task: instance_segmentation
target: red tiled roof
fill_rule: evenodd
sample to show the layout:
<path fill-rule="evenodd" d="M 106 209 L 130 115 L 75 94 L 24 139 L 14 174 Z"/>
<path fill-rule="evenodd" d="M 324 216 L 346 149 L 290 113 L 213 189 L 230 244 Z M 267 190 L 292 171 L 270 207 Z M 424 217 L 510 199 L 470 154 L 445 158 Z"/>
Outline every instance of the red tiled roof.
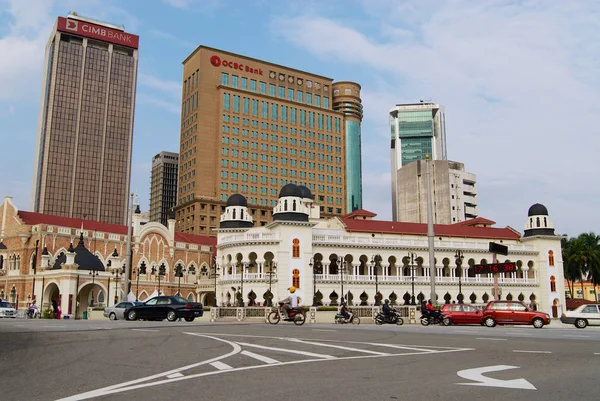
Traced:
<path fill-rule="evenodd" d="M 118 234 L 127 235 L 127 226 L 124 225 L 110 224 L 94 221 L 81 219 L 64 217 L 46 214 L 22 211 L 18 211 L 18 215 L 25 224 L 30 225 L 44 224 L 64 227 L 81 228 L 83 222 L 84 230 L 93 230 L 103 232 Z"/>
<path fill-rule="evenodd" d="M 416 235 L 427 235 L 427 224 L 419 223 L 398 222 L 374 220 L 359 220 L 342 218 L 342 222 L 345 224 L 347 232 L 354 232 L 386 233 Z M 519 239 L 522 235 L 508 227 L 503 228 L 467 226 L 456 224 L 448 225 L 434 224 L 434 231 L 436 236 L 501 239 Z"/>
<path fill-rule="evenodd" d="M 597 302 L 580 298 L 566 298 L 566 309 L 569 310 L 573 310 L 580 306 L 584 304 L 596 304 Z"/>
<path fill-rule="evenodd" d="M 353 218 L 359 216 L 373 217 L 377 216 L 377 214 L 366 210 L 364 209 L 359 209 L 347 214 L 342 216 L 343 219 L 349 218 Z"/>
<path fill-rule="evenodd" d="M 456 223 L 454 225 L 472 226 L 474 225 L 481 224 L 492 225 L 496 224 L 496 222 L 482 217 L 476 217 L 478 218 L 471 219 Z"/>
<path fill-rule="evenodd" d="M 109 224 L 95 221 L 57 216 L 46 214 L 23 211 L 18 211 L 19 218 L 27 225 L 33 225 L 42 224 L 80 229 L 83 223 L 84 230 L 91 230 L 115 234 L 127 235 L 127 226 L 123 225 Z M 208 245 L 212 247 L 216 247 L 216 237 L 211 237 L 175 232 L 175 241 L 201 245 Z"/>

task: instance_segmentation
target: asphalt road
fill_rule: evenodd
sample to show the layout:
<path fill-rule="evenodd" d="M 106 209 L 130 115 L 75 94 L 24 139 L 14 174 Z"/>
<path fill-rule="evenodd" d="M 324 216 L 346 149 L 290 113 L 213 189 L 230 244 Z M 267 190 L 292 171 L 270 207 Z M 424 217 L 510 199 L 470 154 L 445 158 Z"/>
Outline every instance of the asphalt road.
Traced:
<path fill-rule="evenodd" d="M 582 400 L 597 399 L 600 358 L 600 328 L 576 329 L 568 326 L 556 325 L 541 329 L 508 326 L 492 328 L 473 326 L 445 327 L 350 325 L 306 325 L 298 327 L 288 323 L 273 326 L 259 323 L 216 323 L 92 321 L 0 320 L 0 370 L 3 384 L 0 398 L 4 400 L 159 400 L 168 399 L 241 400 L 316 400 L 320 399 L 375 400 L 405 399 L 416 400 L 507 400 Z"/>

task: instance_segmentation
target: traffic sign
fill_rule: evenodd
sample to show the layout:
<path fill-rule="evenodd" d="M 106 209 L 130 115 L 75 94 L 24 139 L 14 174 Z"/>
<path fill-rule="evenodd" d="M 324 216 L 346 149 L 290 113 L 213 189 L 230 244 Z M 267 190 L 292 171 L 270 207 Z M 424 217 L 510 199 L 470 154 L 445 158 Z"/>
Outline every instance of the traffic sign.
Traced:
<path fill-rule="evenodd" d="M 504 255 L 508 255 L 508 248 L 507 246 L 492 242 L 489 242 L 489 252 Z"/>

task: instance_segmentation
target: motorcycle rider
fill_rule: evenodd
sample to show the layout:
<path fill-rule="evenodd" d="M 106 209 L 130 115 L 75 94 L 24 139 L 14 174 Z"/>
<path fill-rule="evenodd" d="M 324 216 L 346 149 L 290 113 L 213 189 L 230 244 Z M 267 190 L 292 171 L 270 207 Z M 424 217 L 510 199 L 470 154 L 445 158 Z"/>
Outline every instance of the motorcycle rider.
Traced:
<path fill-rule="evenodd" d="M 279 301 L 279 303 L 283 303 L 282 307 L 281 308 L 284 315 L 284 319 L 287 319 L 289 314 L 289 310 L 290 310 L 297 307 L 298 305 L 298 297 L 296 293 L 295 295 L 296 287 L 292 286 L 288 288 L 290 295 L 284 299 Z"/>
<path fill-rule="evenodd" d="M 348 321 L 350 321 L 353 315 L 347 307 L 346 303 L 343 301 L 342 300 L 341 307 L 339 313 L 343 315 L 345 320 Z"/>
<path fill-rule="evenodd" d="M 29 307 L 28 312 L 29 317 L 33 318 L 34 317 L 36 316 L 38 309 L 35 298 L 33 300 Z"/>
<path fill-rule="evenodd" d="M 392 317 L 392 311 L 390 306 L 389 305 L 389 300 L 387 299 L 385 299 L 385 301 L 383 305 L 382 306 L 382 311 L 386 320 L 387 321 L 391 321 Z"/>
<path fill-rule="evenodd" d="M 440 311 L 435 308 L 432 304 L 432 300 L 430 298 L 426 306 L 426 310 L 430 317 L 435 318 L 440 318 Z"/>

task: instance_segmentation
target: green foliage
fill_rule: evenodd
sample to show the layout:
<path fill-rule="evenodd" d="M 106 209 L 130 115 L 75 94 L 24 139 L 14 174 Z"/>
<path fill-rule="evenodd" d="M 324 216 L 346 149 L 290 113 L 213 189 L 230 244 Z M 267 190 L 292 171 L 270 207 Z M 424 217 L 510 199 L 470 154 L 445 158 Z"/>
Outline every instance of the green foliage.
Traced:
<path fill-rule="evenodd" d="M 574 282 L 580 281 L 583 293 L 583 281 L 589 280 L 596 286 L 600 281 L 600 236 L 592 232 L 580 234 L 577 238 L 561 239 L 564 276 L 567 279 L 572 298 L 574 295 Z"/>
<path fill-rule="evenodd" d="M 47 309 L 43 311 L 42 318 L 45 319 L 54 319 L 54 314 L 52 310 L 53 309 Z"/>

